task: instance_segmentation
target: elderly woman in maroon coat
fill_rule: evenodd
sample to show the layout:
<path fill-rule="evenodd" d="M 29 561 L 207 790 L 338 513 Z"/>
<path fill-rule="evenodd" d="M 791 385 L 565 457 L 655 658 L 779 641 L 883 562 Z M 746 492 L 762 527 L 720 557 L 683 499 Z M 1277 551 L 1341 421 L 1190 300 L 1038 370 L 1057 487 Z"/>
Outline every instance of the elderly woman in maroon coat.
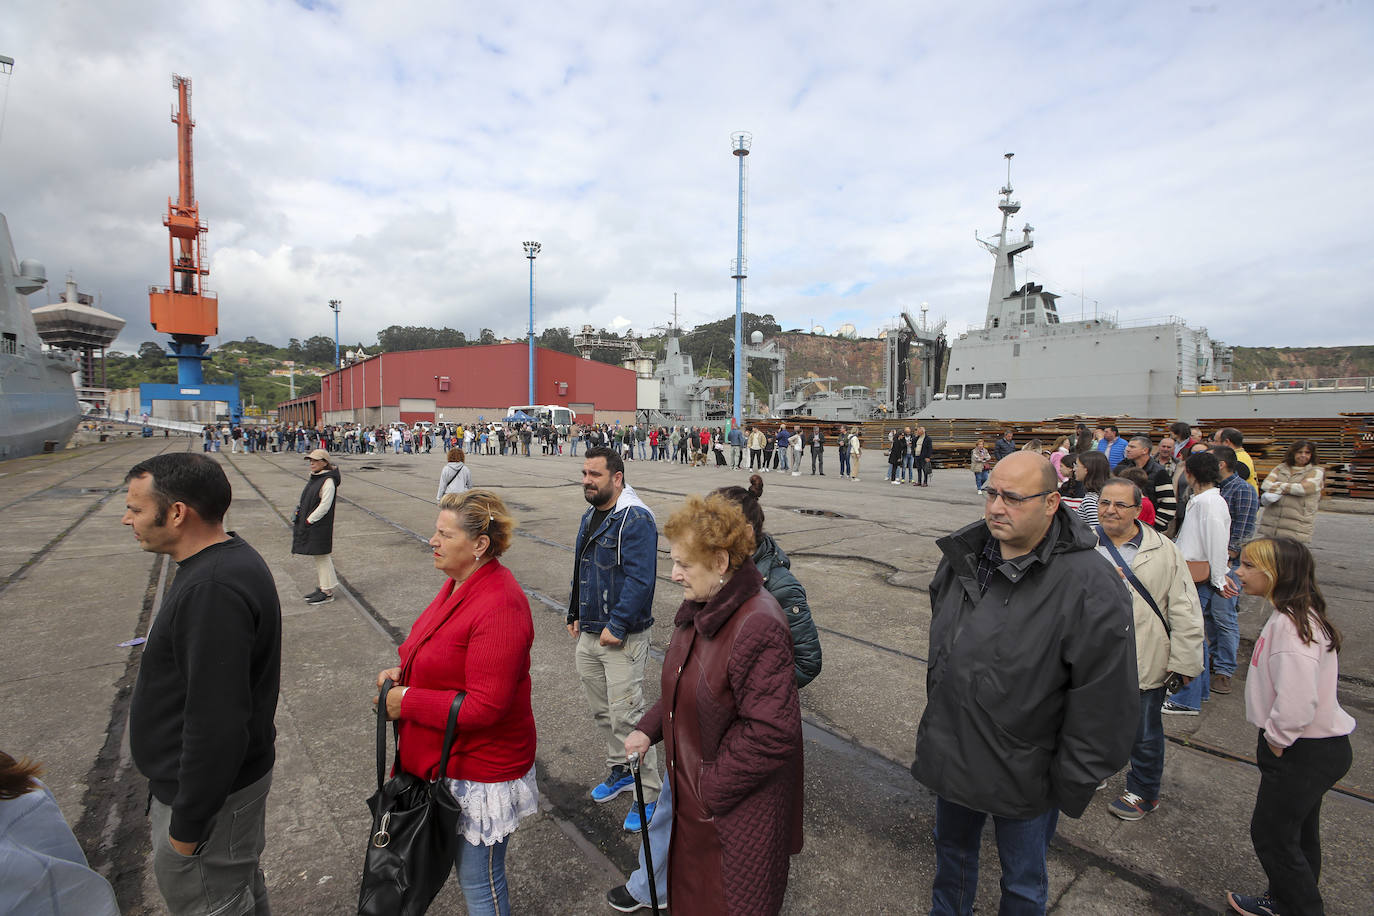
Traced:
<path fill-rule="evenodd" d="M 626 752 L 642 754 L 653 743 L 663 740 L 674 802 L 668 873 L 668 892 L 674 916 L 774 914 L 782 907 L 791 856 L 802 849 L 803 758 L 801 724 L 790 633 L 785 616 L 752 562 L 754 532 L 737 503 L 715 494 L 704 499 L 692 495 L 663 529 L 671 544 L 672 578 L 685 592 L 662 668 L 662 697 L 625 741 Z"/>

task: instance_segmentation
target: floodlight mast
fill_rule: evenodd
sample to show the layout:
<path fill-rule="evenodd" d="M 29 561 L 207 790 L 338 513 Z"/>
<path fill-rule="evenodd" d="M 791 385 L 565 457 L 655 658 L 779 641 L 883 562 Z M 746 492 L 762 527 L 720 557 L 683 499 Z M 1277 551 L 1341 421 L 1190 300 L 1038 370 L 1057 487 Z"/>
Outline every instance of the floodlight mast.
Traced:
<path fill-rule="evenodd" d="M 541 249 L 541 243 L 537 241 L 524 241 L 523 245 L 529 264 L 529 314 L 528 337 L 528 403 L 535 404 L 535 351 L 533 318 L 534 314 L 534 268 L 535 260 Z"/>
<path fill-rule="evenodd" d="M 742 131 L 732 134 L 732 153 L 738 160 L 737 254 L 732 267 L 732 277 L 736 282 L 736 308 L 734 332 L 734 375 L 732 417 L 732 426 L 739 427 L 742 423 L 743 383 L 747 373 L 743 357 L 742 311 L 744 298 L 744 282 L 747 277 L 746 244 L 746 189 L 747 177 L 746 158 L 749 154 L 752 140 L 752 134 Z"/>

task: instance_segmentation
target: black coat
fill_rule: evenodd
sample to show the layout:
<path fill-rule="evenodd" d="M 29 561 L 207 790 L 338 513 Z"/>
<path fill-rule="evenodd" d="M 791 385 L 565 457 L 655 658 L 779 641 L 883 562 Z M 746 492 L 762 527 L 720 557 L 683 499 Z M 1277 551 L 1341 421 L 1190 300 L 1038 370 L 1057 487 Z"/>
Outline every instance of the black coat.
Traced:
<path fill-rule="evenodd" d="M 1131 598 L 1118 574 L 1095 550 L 1096 536 L 1075 514 L 1060 506 L 1045 540 L 1027 555 L 1002 562 L 982 593 L 976 573 L 980 556 L 991 535 L 981 520 L 937 541 L 944 556 L 930 586 L 932 613 L 925 708 L 918 728 L 913 776 L 939 796 L 971 809 L 1020 820 L 1057 808 L 1073 818 L 1082 815 L 1097 786 L 1128 763 L 1140 715 Z"/>
<path fill-rule="evenodd" d="M 334 467 L 318 474 L 312 474 L 303 489 L 293 522 L 292 553 L 302 555 L 327 555 L 332 553 L 333 530 L 341 476 L 338 468 Z M 325 481 L 333 479 L 335 488 L 335 499 L 326 515 L 316 523 L 307 524 L 307 518 L 319 505 L 321 491 Z"/>

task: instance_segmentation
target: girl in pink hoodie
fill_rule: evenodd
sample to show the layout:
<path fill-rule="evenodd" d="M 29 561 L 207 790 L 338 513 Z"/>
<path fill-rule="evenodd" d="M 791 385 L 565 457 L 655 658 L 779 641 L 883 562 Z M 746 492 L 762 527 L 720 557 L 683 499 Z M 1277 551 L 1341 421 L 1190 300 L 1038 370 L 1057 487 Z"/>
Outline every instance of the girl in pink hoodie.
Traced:
<path fill-rule="evenodd" d="M 1324 913 L 1318 886 L 1321 857 L 1319 832 L 1322 796 L 1350 769 L 1352 755 L 1349 737 L 1356 723 L 1337 703 L 1337 682 L 1340 635 L 1326 615 L 1326 604 L 1315 582 L 1313 557 L 1305 546 L 1290 538 L 1263 538 L 1248 542 L 1242 550 L 1238 573 L 1245 594 L 1264 596 L 1275 608 L 1258 637 L 1246 678 L 1246 718 L 1260 729 L 1256 755 L 1261 779 L 1251 823 L 1251 840 L 1269 882 L 1268 890 L 1256 896 L 1227 893 L 1228 903 L 1235 912 L 1263 916 Z"/>

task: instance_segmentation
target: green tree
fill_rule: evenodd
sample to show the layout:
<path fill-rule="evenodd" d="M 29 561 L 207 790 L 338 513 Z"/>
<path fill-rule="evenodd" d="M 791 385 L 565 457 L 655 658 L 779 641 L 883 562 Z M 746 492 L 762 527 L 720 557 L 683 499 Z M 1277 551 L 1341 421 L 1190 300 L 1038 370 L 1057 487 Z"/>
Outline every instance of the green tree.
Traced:
<path fill-rule="evenodd" d="M 545 328 L 537 339 L 537 345 L 559 352 L 570 354 L 577 353 L 573 345 L 571 329 L 567 327 L 559 328 Z"/>
<path fill-rule="evenodd" d="M 167 360 L 168 356 L 167 352 L 160 344 L 153 342 L 145 342 L 140 345 L 138 353 L 139 359 L 150 365 L 155 365 Z"/>
<path fill-rule="evenodd" d="M 306 340 L 302 346 L 302 358 L 308 365 L 317 366 L 332 366 L 334 362 L 335 344 L 333 338 L 321 335 L 316 335 Z"/>
<path fill-rule="evenodd" d="M 481 328 L 479 335 L 479 341 L 481 345 L 489 345 L 497 343 L 498 339 L 492 330 L 488 328 Z"/>

